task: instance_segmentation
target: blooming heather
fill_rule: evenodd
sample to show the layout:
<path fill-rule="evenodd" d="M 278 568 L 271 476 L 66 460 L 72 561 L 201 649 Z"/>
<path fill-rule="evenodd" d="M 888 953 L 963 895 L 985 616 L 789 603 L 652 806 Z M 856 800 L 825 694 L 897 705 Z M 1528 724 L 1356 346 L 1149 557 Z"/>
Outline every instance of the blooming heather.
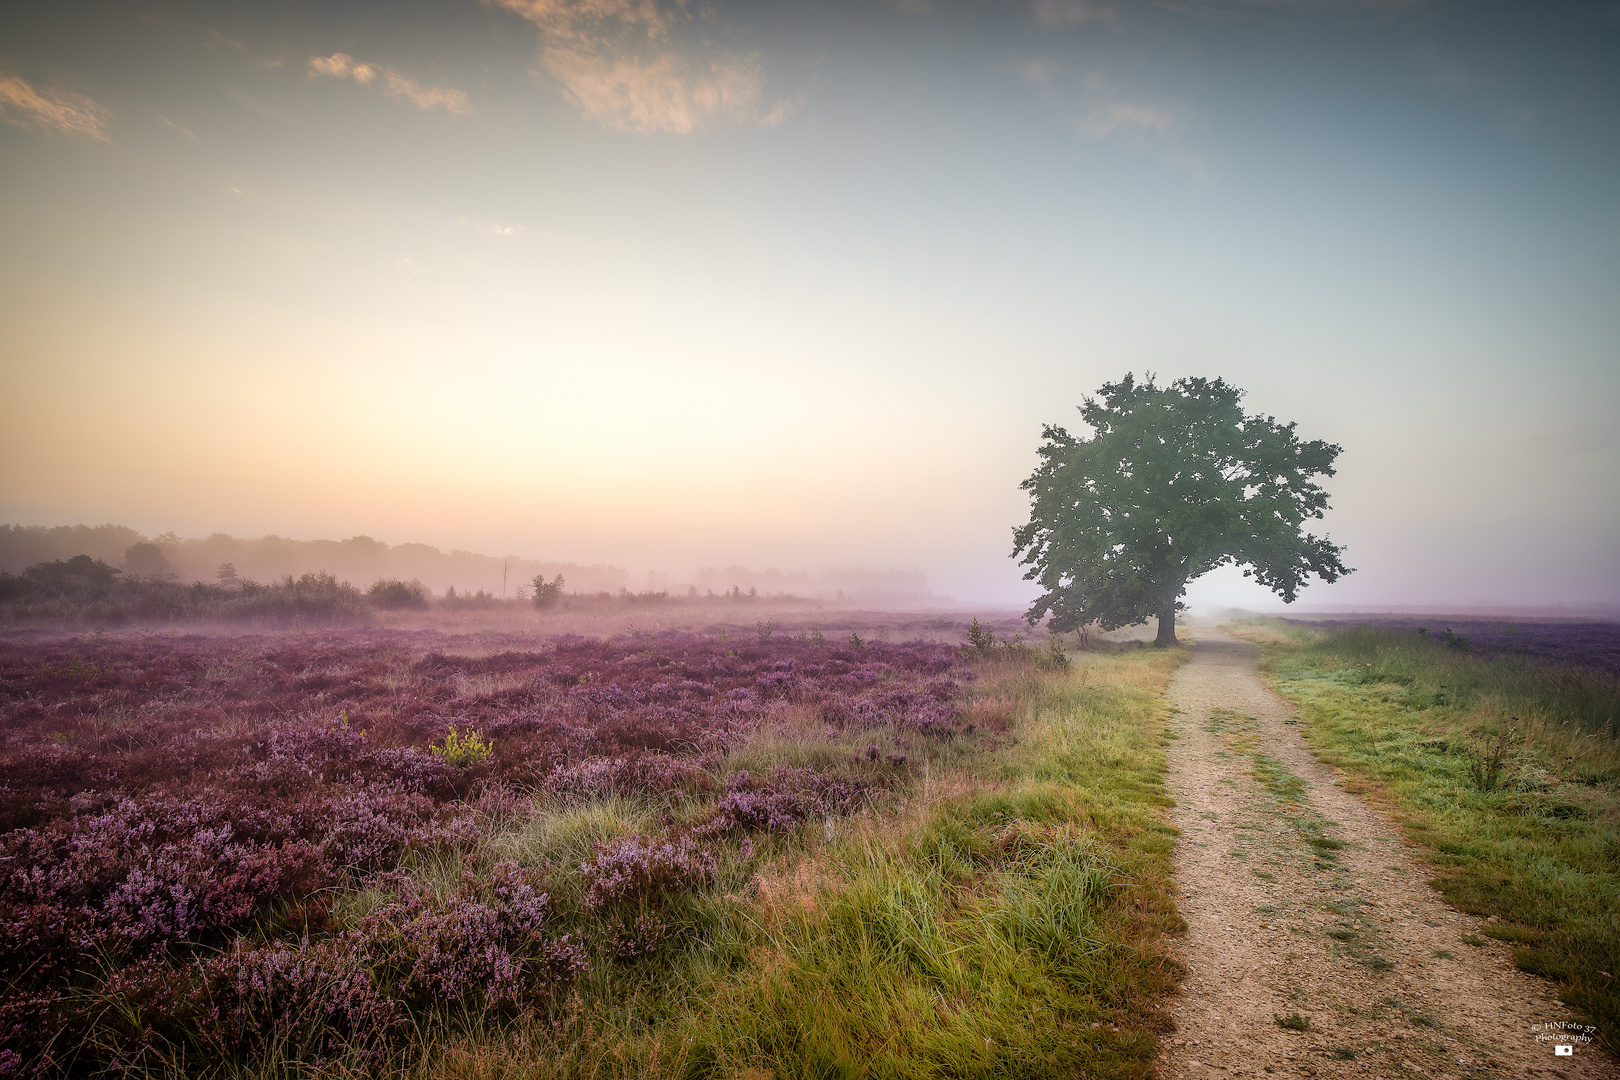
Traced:
<path fill-rule="evenodd" d="M 947 738 L 957 732 L 959 685 L 973 676 L 953 646 L 870 642 L 855 648 L 778 634 L 756 642 L 674 633 L 614 640 L 448 639 L 434 632 L 333 631 L 293 635 L 13 638 L 0 658 L 0 1075 L 54 1071 L 53 1056 L 117 1015 L 121 1051 L 84 1051 L 83 1066 L 129 1068 L 159 1032 L 317 1060 L 340 1053 L 376 1055 L 413 1008 L 450 1002 L 473 1008 L 517 1008 L 570 979 L 587 964 L 592 944 L 560 925 L 540 870 L 499 863 L 438 896 L 416 890 L 398 867 L 438 852 L 476 852 L 487 823 L 525 810 L 536 792 L 563 803 L 620 795 L 695 800 L 700 823 L 682 834 L 626 836 L 596 847 L 583 866 L 586 910 L 609 925 L 597 954 L 626 961 L 649 954 L 672 932 L 654 912 L 671 893 L 713 883 L 722 845 L 856 811 L 873 795 L 875 751 L 849 775 L 801 768 L 717 778 L 724 755 L 785 709 L 828 730 Z M 330 917 L 329 891 L 365 886 L 385 897 L 357 921 L 341 926 Z M 433 753 L 452 730 L 479 732 L 491 752 L 454 764 Z"/>

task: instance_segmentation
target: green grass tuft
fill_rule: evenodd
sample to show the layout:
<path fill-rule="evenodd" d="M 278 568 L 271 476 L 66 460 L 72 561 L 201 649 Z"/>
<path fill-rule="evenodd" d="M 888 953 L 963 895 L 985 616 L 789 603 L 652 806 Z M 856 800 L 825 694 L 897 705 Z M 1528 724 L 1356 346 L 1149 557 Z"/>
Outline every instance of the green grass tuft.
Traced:
<path fill-rule="evenodd" d="M 1274 1019 L 1279 1028 L 1302 1033 L 1308 1031 L 1310 1026 L 1309 1018 L 1296 1012 L 1285 1016 L 1275 1015 Z"/>

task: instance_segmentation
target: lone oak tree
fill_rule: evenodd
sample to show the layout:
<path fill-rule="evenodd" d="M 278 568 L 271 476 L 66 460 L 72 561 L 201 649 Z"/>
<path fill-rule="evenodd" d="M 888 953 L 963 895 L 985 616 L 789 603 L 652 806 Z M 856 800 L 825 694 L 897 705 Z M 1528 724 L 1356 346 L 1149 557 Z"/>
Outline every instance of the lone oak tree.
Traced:
<path fill-rule="evenodd" d="M 1334 475 L 1333 463 L 1342 448 L 1319 441 L 1301 442 L 1293 425 L 1242 412 L 1243 391 L 1218 379 L 1184 378 L 1160 388 L 1151 373 L 1139 384 L 1130 374 L 1101 388 L 1100 400 L 1086 397 L 1080 411 L 1093 436 L 1079 439 L 1060 427 L 1044 426 L 1040 467 L 1020 486 L 1031 493 L 1030 522 L 1014 530 L 1015 555 L 1044 590 L 1025 615 L 1031 625 L 1049 613 L 1051 627 L 1061 633 L 1094 622 L 1109 630 L 1158 618 L 1157 645 L 1176 645 L 1175 622 L 1187 584 L 1216 567 L 1232 563 L 1291 603 L 1311 573 L 1330 583 L 1353 571 L 1341 562 L 1342 547 L 1300 530 L 1306 518 L 1321 518 L 1329 497 L 1311 478 Z"/>

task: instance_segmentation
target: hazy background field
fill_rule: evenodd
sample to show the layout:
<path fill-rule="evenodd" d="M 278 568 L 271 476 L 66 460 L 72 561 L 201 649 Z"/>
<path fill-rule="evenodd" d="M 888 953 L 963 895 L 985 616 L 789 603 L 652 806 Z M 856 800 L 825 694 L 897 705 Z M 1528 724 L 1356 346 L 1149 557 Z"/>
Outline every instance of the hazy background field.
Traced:
<path fill-rule="evenodd" d="M 1620 604 L 1616 340 L 1620 340 L 1619 63 L 1612 5 L 1601 4 L 903 3 L 641 5 L 405 2 L 380 21 L 365 8 L 301 9 L 183 1 L 162 7 L 10 5 L 0 15 L 0 377 L 0 521 L 52 525 L 123 523 L 147 535 L 354 538 L 624 570 L 627 589 L 696 582 L 701 567 L 781 569 L 791 592 L 836 591 L 839 567 L 927 576 L 870 587 L 1016 605 L 1031 595 L 1008 556 L 1042 423 L 1071 422 L 1080 397 L 1128 371 L 1224 377 L 1249 391 L 1247 406 L 1345 447 L 1326 525 L 1358 574 L 1303 596 L 1306 606 Z M 1266 594 L 1225 572 L 1194 586 L 1193 602 L 1266 606 Z"/>

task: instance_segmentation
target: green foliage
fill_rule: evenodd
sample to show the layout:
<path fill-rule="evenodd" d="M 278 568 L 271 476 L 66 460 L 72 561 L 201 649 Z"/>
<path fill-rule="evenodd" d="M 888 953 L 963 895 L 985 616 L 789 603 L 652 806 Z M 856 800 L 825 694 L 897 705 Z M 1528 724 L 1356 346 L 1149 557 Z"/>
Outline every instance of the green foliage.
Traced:
<path fill-rule="evenodd" d="M 395 579 L 379 579 L 367 590 L 367 597 L 374 606 L 386 610 L 400 610 L 404 609 L 425 610 L 431 605 L 428 590 L 418 581 L 407 582 Z"/>
<path fill-rule="evenodd" d="M 1573 769 L 1603 768 L 1593 781 L 1620 780 L 1620 771 L 1609 771 L 1589 745 L 1576 746 L 1565 738 L 1600 737 L 1609 745 L 1620 744 L 1620 681 L 1600 671 L 1549 664 L 1528 656 L 1506 655 L 1482 658 L 1446 644 L 1443 637 L 1413 638 L 1379 626 L 1358 626 L 1327 632 L 1273 619 L 1254 619 L 1234 625 L 1242 635 L 1274 645 L 1280 662 L 1308 662 L 1333 672 L 1335 680 L 1351 685 L 1380 687 L 1383 694 L 1412 710 L 1429 710 L 1431 716 L 1452 716 L 1485 710 L 1504 731 L 1511 727 L 1549 753 L 1571 757 Z"/>
<path fill-rule="evenodd" d="M 1286 1016 L 1274 1015 L 1274 1019 L 1278 1027 L 1285 1030 L 1303 1033 L 1309 1030 L 1309 1018 L 1303 1016 L 1296 1011 Z"/>
<path fill-rule="evenodd" d="M 489 610 L 501 607 L 505 603 L 499 597 L 481 588 L 471 592 L 458 592 L 451 586 L 447 588 L 445 596 L 439 600 L 437 606 L 449 611 Z"/>
<path fill-rule="evenodd" d="M 968 644 L 979 656 L 1027 660 L 1035 657 L 1032 649 L 1019 638 L 997 638 L 991 630 L 983 626 L 974 617 L 966 633 Z M 1067 658 L 1054 637 L 1049 645 L 1047 653 L 1038 658 L 1042 665 L 1057 670 L 1064 670 L 1067 666 Z"/>
<path fill-rule="evenodd" d="M 144 577 L 157 577 L 170 574 L 172 569 L 165 553 L 158 544 L 143 541 L 132 545 L 125 551 L 125 564 L 131 574 Z"/>
<path fill-rule="evenodd" d="M 1039 659 L 1043 666 L 1051 670 L 1066 671 L 1071 668 L 1071 661 L 1058 635 L 1054 633 L 1049 635 L 1046 653 Z"/>
<path fill-rule="evenodd" d="M 972 621 L 966 633 L 968 644 L 981 654 L 987 654 L 992 650 L 995 644 L 995 637 L 994 633 L 980 624 L 979 620 L 975 617 Z"/>
<path fill-rule="evenodd" d="M 65 560 L 35 564 L 18 575 L 0 573 L 0 622 L 47 621 L 74 624 L 119 625 L 139 620 L 145 623 L 178 623 L 211 620 L 275 626 L 325 626 L 365 624 L 374 618 L 362 592 L 328 574 L 309 573 L 266 584 L 238 578 L 232 585 L 184 584 L 159 577 L 127 576 L 100 560 L 81 555 Z"/>
<path fill-rule="evenodd" d="M 457 727 L 452 724 L 442 745 L 432 745 L 428 748 L 435 755 L 444 759 L 447 764 L 459 768 L 464 768 L 481 763 L 490 757 L 494 749 L 494 741 L 481 738 L 478 732 L 470 729 L 464 733 L 459 733 Z"/>
<path fill-rule="evenodd" d="M 1039 468 L 1021 485 L 1031 496 L 1030 522 L 1014 531 L 1015 553 L 1044 591 L 1026 613 L 1031 624 L 1050 614 L 1052 629 L 1069 632 L 1094 621 L 1111 630 L 1159 617 L 1161 643 L 1174 643 L 1174 620 L 1187 584 L 1216 567 L 1233 563 L 1290 603 L 1311 574 L 1330 582 L 1351 571 L 1341 562 L 1342 547 L 1300 530 L 1306 519 L 1321 518 L 1328 496 L 1311 478 L 1332 475 L 1339 446 L 1297 438 L 1295 426 L 1241 410 L 1242 391 L 1218 379 L 1186 378 L 1160 388 L 1150 375 L 1140 384 L 1130 375 L 1101 387 L 1101 400 L 1086 397 L 1080 411 L 1092 437 L 1075 437 L 1061 427 L 1046 425 Z"/>
<path fill-rule="evenodd" d="M 146 538 L 129 527 L 110 524 L 93 527 L 81 525 L 48 527 L 0 524 L 0 567 L 23 567 L 63 559 L 83 553 L 89 558 L 111 563 L 117 561 L 132 545 Z"/>
<path fill-rule="evenodd" d="M 565 582 L 563 575 L 559 573 L 551 582 L 547 582 L 543 574 L 537 575 L 531 583 L 533 591 L 532 602 L 535 608 L 543 610 L 555 607 L 562 599 Z"/>
<path fill-rule="evenodd" d="M 1449 625 L 1442 632 L 1433 635 L 1433 640 L 1460 651 L 1468 651 L 1470 646 L 1469 639 L 1465 636 L 1455 634 Z M 1430 628 L 1421 626 L 1416 629 L 1420 637 L 1429 638 L 1431 634 Z"/>
<path fill-rule="evenodd" d="M 87 555 L 77 555 L 69 559 L 38 563 L 28 567 L 20 575 L 0 574 L 0 600 L 24 599 L 44 595 L 91 595 L 109 590 L 116 584 L 122 572 L 99 559 L 93 559 Z"/>
<path fill-rule="evenodd" d="M 1476 787 L 1485 792 L 1493 791 L 1501 784 L 1504 772 L 1508 765 L 1507 754 L 1515 742 L 1512 733 L 1497 736 L 1493 742 L 1488 742 L 1485 750 L 1469 763 L 1468 772 Z"/>

